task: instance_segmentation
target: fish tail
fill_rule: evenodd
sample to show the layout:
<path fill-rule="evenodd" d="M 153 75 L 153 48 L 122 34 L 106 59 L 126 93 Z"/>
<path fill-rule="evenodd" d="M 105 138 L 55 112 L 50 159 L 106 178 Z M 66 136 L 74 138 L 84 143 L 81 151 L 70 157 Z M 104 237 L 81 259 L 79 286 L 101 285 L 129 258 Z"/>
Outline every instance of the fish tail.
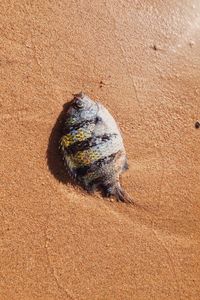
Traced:
<path fill-rule="evenodd" d="M 108 187 L 107 186 L 106 192 L 106 196 L 109 197 L 113 196 L 115 197 L 117 201 L 126 203 L 133 204 L 134 202 L 132 198 L 125 192 L 119 183 L 118 183 L 116 184 L 111 187 L 112 186 Z"/>
<path fill-rule="evenodd" d="M 120 201 L 126 203 L 133 204 L 133 199 L 124 191 L 120 185 L 118 185 L 114 188 L 114 192 L 113 194 L 117 200 L 118 201 Z"/>

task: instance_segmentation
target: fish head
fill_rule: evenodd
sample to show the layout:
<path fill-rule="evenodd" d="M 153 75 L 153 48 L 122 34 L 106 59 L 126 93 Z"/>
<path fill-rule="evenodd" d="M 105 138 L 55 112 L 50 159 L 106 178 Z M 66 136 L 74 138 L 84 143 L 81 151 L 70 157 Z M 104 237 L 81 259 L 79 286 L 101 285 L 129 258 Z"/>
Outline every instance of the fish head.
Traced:
<path fill-rule="evenodd" d="M 94 119 L 96 116 L 98 112 L 99 108 L 96 102 L 92 100 L 86 95 L 81 92 L 82 93 L 76 94 L 75 93 L 73 100 L 69 103 L 67 111 L 67 116 L 72 120 L 74 124 L 79 123 L 86 120 Z"/>

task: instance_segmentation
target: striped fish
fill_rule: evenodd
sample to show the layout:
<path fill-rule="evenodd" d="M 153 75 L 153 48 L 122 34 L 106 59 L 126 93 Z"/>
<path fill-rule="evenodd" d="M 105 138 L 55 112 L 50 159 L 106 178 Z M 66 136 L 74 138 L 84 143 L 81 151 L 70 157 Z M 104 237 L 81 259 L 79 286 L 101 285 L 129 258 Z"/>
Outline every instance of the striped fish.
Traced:
<path fill-rule="evenodd" d="M 63 129 L 63 135 L 60 141 L 60 147 L 65 165 L 71 177 L 85 189 L 89 192 L 92 192 L 97 189 L 101 190 L 104 196 L 108 197 L 113 196 L 119 201 L 126 202 L 131 202 L 131 200 L 121 187 L 119 180 L 120 174 L 128 168 L 127 160 L 122 138 L 118 127 L 114 119 L 105 107 L 99 103 L 92 100 L 81 92 L 80 94 L 74 95 L 74 99 L 72 100 L 66 113 Z"/>

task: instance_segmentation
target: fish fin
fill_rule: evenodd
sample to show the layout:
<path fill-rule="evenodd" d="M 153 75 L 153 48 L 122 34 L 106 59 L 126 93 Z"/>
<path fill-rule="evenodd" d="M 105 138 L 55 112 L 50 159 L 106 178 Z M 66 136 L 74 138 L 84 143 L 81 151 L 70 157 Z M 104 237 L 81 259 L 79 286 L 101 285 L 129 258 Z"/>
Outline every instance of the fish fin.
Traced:
<path fill-rule="evenodd" d="M 126 203 L 133 204 L 133 201 L 129 195 L 121 188 L 120 184 L 117 184 L 117 185 L 106 187 L 105 185 L 103 188 L 105 196 L 108 197 L 114 196 L 115 197 L 117 201 Z"/>
<path fill-rule="evenodd" d="M 115 194 L 113 194 L 117 200 L 118 201 L 120 201 L 126 203 L 133 204 L 133 201 L 129 195 L 119 186 L 117 186 L 116 188 L 115 186 L 114 193 Z"/>
<path fill-rule="evenodd" d="M 122 169 L 123 173 L 124 172 L 129 169 L 129 167 L 127 159 L 126 158 Z"/>

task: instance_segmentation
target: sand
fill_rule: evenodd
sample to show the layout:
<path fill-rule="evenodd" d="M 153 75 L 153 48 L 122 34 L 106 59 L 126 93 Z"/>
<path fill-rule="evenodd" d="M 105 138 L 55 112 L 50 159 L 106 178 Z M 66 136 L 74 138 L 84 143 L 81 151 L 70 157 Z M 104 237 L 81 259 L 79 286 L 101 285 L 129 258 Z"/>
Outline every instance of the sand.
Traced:
<path fill-rule="evenodd" d="M 87 1 L 49 0 L 27 1 L 2 0 L 0 11 L 1 24 L 0 35 L 1 84 L 0 113 L 1 147 L 0 152 L 1 214 L 0 277 L 0 300 L 37 299 L 155 299 L 188 299 L 195 300 L 200 299 L 200 155 L 199 147 L 200 129 L 195 129 L 195 122 L 200 119 L 200 4 L 198 0 L 142 1 Z M 99 99 L 113 114 L 122 130 L 130 167 L 122 179 L 123 185 L 138 205 L 132 206 L 104 200 L 98 194 L 91 196 L 70 183 L 62 167 L 57 149 L 59 129 L 59 119 L 64 104 L 72 99 L 72 94 L 82 90 L 95 99 Z"/>

